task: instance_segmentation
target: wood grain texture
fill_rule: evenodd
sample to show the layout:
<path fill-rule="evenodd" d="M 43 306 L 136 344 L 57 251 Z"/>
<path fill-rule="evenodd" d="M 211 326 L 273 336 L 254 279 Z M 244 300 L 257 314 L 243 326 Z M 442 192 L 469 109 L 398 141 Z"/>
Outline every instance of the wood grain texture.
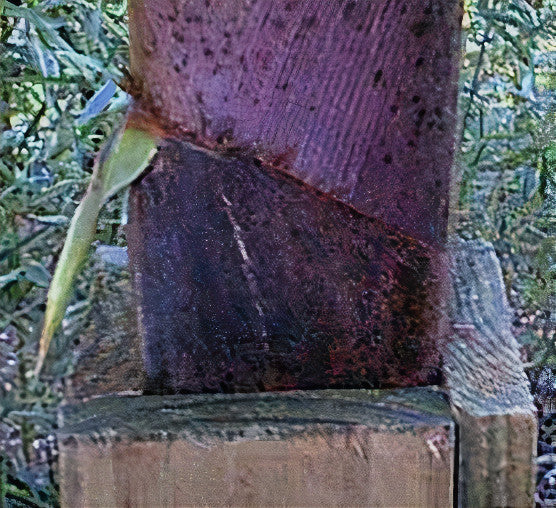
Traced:
<path fill-rule="evenodd" d="M 112 397 L 93 400 L 84 405 L 70 406 L 64 412 L 65 427 L 59 432 L 62 505 L 71 507 L 94 506 L 451 506 L 453 493 L 454 426 L 449 416 L 449 406 L 441 392 L 429 389 L 372 392 L 360 390 L 273 393 L 244 395 L 210 395 L 120 398 Z"/>
<path fill-rule="evenodd" d="M 131 68 L 136 83 L 137 109 L 150 114 L 148 122 L 155 123 L 164 131 L 215 150 L 235 149 L 255 154 L 263 162 L 288 173 L 356 208 L 364 214 L 378 217 L 423 239 L 442 241 L 446 230 L 450 171 L 454 150 L 460 22 L 462 11 L 459 0 L 332 0 L 328 1 L 220 0 L 131 0 L 130 9 Z"/>
<path fill-rule="evenodd" d="M 437 342 L 441 332 L 442 281 L 441 252 L 376 219 L 372 219 L 289 176 L 244 157 L 221 156 L 175 140 L 162 145 L 149 173 L 132 188 L 127 233 L 131 265 L 138 296 L 140 323 L 144 336 L 146 365 L 150 389 L 156 392 L 211 392 L 264 391 L 280 389 L 375 388 L 439 383 L 440 366 Z"/>
<path fill-rule="evenodd" d="M 451 249 L 454 295 L 452 314 L 454 335 L 448 343 L 444 357 L 446 382 L 459 427 L 459 502 L 460 506 L 531 506 L 533 502 L 534 478 L 534 463 L 537 429 L 535 412 L 527 378 L 518 352 L 519 348 L 510 328 L 511 319 L 499 263 L 492 245 L 482 240 L 468 241 L 453 239 Z"/>
<path fill-rule="evenodd" d="M 90 309 L 86 327 L 73 342 L 72 347 L 74 353 L 73 370 L 64 383 L 64 396 L 70 399 L 81 399 L 118 392 L 135 391 L 142 391 L 146 384 L 146 375 L 143 363 L 143 343 L 138 327 L 136 300 L 127 266 L 127 259 L 123 260 L 124 266 L 117 267 L 103 262 L 98 256 L 94 256 L 94 265 L 97 275 L 89 293 Z"/>

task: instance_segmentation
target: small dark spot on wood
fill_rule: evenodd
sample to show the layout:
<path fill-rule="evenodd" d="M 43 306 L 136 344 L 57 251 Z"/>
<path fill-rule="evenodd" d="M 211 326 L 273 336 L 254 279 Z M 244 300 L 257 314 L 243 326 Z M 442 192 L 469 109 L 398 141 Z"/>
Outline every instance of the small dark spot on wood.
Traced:
<path fill-rule="evenodd" d="M 436 179 L 438 180 L 435 180 L 435 186 L 438 188 L 442 186 L 442 181 L 440 179 Z"/>
<path fill-rule="evenodd" d="M 424 9 L 424 13 L 427 15 L 430 15 L 431 14 L 433 10 L 432 11 L 432 6 L 428 5 L 430 6 L 428 6 Z"/>
<path fill-rule="evenodd" d="M 354 1 L 349 1 L 345 6 L 343 10 L 343 17 L 346 19 L 350 17 L 353 11 L 356 6 L 356 2 Z"/>
<path fill-rule="evenodd" d="M 410 28 L 411 32 L 418 38 L 422 37 L 431 27 L 432 25 L 430 22 L 423 20 L 413 24 Z"/>
<path fill-rule="evenodd" d="M 316 109 L 315 106 L 310 106 L 309 109 L 310 111 L 314 111 Z"/>
<path fill-rule="evenodd" d="M 390 154 L 386 154 L 383 159 L 386 164 L 388 164 L 392 163 L 392 155 Z"/>
<path fill-rule="evenodd" d="M 173 67 L 176 73 L 180 73 L 181 70 L 178 64 L 174 64 L 174 66 Z"/>
<path fill-rule="evenodd" d="M 202 91 L 201 93 L 200 91 L 195 94 L 197 102 L 201 104 L 203 104 Z"/>
<path fill-rule="evenodd" d="M 239 61 L 242 65 L 244 61 L 244 55 L 242 55 L 239 57 Z"/>
<path fill-rule="evenodd" d="M 254 105 L 255 105 L 259 104 L 260 100 L 257 98 L 256 97 L 253 101 Z"/>
<path fill-rule="evenodd" d="M 225 38 L 230 38 L 231 36 L 231 34 L 229 32 L 225 31 L 224 30 L 223 34 Z"/>
<path fill-rule="evenodd" d="M 362 24 L 358 24 L 356 27 L 356 31 L 361 31 L 363 29 L 363 25 Z"/>
<path fill-rule="evenodd" d="M 168 15 L 168 21 L 171 21 L 169 22 L 174 23 L 176 21 L 176 17 L 172 16 L 173 15 Z"/>
<path fill-rule="evenodd" d="M 435 122 L 436 121 L 432 120 L 427 123 L 427 128 L 428 126 L 429 130 L 433 128 L 435 124 Z"/>
<path fill-rule="evenodd" d="M 415 95 L 414 97 L 413 95 L 412 102 L 416 103 L 420 102 L 421 99 L 420 96 Z"/>
<path fill-rule="evenodd" d="M 256 167 L 260 167 L 262 166 L 262 162 L 261 160 L 257 158 L 253 158 L 253 162 Z"/>
<path fill-rule="evenodd" d="M 426 109 L 421 109 L 418 113 L 418 117 L 421 118 L 423 118 L 426 113 Z"/>
<path fill-rule="evenodd" d="M 172 37 L 179 43 L 183 43 L 184 42 L 184 38 L 183 34 L 177 31 L 173 31 L 172 33 Z"/>
<path fill-rule="evenodd" d="M 390 107 L 390 111 L 395 114 L 397 113 L 399 109 L 397 105 L 393 105 Z"/>
<path fill-rule="evenodd" d="M 292 10 L 292 7 L 290 3 L 287 3 L 285 6 L 285 11 L 289 12 L 290 11 Z"/>
<path fill-rule="evenodd" d="M 200 40 L 201 44 L 202 43 L 206 42 L 206 38 L 205 37 L 201 37 Z"/>
<path fill-rule="evenodd" d="M 424 58 L 422 57 L 420 57 L 416 60 L 415 65 L 417 67 L 421 66 L 424 62 Z"/>
<path fill-rule="evenodd" d="M 191 23 L 192 19 L 191 17 L 186 17 L 185 19 L 186 23 Z"/>
<path fill-rule="evenodd" d="M 409 145 L 407 146 L 414 147 L 416 146 L 414 141 L 413 140 L 409 140 L 407 144 Z"/>
<path fill-rule="evenodd" d="M 407 6 L 405 5 L 403 5 L 401 9 L 401 15 L 405 14 L 405 13 L 407 10 Z"/>
<path fill-rule="evenodd" d="M 213 55 L 213 53 L 211 49 L 209 48 L 205 48 L 204 51 L 204 55 L 208 57 L 214 56 Z"/>
<path fill-rule="evenodd" d="M 282 85 L 282 90 L 286 90 L 286 89 L 288 85 L 287 81 L 286 83 Z"/>
<path fill-rule="evenodd" d="M 309 29 L 315 24 L 316 20 L 316 16 L 311 16 L 303 19 L 303 24 L 306 29 Z"/>
<path fill-rule="evenodd" d="M 434 112 L 438 118 L 442 118 L 442 112 L 441 108 L 437 106 L 437 107 L 434 108 Z"/>
<path fill-rule="evenodd" d="M 376 87 L 377 84 L 380 80 L 382 76 L 383 72 L 380 68 L 375 74 L 373 83 L 373 87 Z"/>

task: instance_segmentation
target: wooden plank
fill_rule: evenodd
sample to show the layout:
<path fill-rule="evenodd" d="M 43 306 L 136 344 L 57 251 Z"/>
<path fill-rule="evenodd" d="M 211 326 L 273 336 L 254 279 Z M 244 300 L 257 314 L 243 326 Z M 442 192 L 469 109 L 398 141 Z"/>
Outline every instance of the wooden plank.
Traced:
<path fill-rule="evenodd" d="M 60 453 L 60 489 L 63 506 L 361 506 L 451 506 L 453 501 L 454 429 L 445 396 L 437 389 L 417 389 L 390 391 L 349 390 L 228 395 L 105 397 L 65 408 L 63 415 L 64 428 L 58 434 Z"/>
<path fill-rule="evenodd" d="M 451 245 L 454 294 L 452 313 L 454 334 L 449 342 L 444 356 L 446 381 L 459 429 L 459 481 L 458 501 L 460 506 L 484 507 L 497 506 L 531 506 L 533 502 L 534 480 L 534 460 L 536 452 L 537 423 L 528 381 L 518 352 L 519 348 L 510 328 L 511 319 L 500 267 L 492 245 L 482 240 L 466 241 L 454 238 Z"/>
<path fill-rule="evenodd" d="M 116 392 L 139 391 L 145 390 L 146 380 L 142 352 L 143 346 L 138 327 L 137 305 L 127 266 L 127 257 L 124 255 L 123 266 L 118 266 L 102 261 L 99 255 L 94 255 L 94 268 L 97 273 L 89 294 L 90 310 L 86 327 L 72 345 L 74 356 L 72 374 L 66 378 L 64 385 L 64 396 L 70 399 L 82 399 Z"/>

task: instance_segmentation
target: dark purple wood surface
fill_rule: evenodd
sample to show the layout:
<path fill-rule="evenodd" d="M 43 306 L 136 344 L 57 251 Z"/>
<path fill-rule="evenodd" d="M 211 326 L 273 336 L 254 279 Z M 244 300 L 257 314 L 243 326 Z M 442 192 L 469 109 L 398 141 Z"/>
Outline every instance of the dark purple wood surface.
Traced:
<path fill-rule="evenodd" d="M 437 326 L 438 268 L 429 248 L 376 219 L 369 218 L 286 175 L 238 159 L 217 157 L 178 142 L 171 142 L 162 147 L 151 171 L 132 191 L 128 233 L 130 257 L 140 298 L 141 327 L 146 338 L 146 366 L 153 390 L 186 391 L 250 391 L 299 388 L 407 386 L 438 381 Z"/>
<path fill-rule="evenodd" d="M 446 230 L 450 177 L 454 143 L 458 42 L 461 7 L 457 0 L 276 1 L 272 0 L 131 0 L 130 5 L 131 60 L 136 104 L 130 121 L 156 131 L 165 139 L 152 171 L 133 187 L 130 200 L 129 249 L 139 300 L 147 370 L 153 390 L 186 391 L 240 391 L 300 388 L 408 386 L 438 381 L 438 342 L 442 335 L 444 273 L 441 260 Z"/>

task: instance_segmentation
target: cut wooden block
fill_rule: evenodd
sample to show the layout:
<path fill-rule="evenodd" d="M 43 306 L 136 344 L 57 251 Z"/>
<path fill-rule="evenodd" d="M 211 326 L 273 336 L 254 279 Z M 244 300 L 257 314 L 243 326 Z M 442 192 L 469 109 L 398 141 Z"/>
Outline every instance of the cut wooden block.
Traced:
<path fill-rule="evenodd" d="M 536 455 L 537 431 L 537 420 L 528 381 L 519 354 L 519 347 L 510 329 L 511 317 L 499 264 L 492 245 L 482 240 L 468 241 L 453 239 L 451 247 L 453 291 L 452 308 L 453 334 L 444 355 L 444 370 L 450 397 L 458 425 L 459 447 L 459 477 L 458 500 L 460 506 L 484 507 L 497 506 L 532 506 L 534 487 L 534 459 Z"/>
<path fill-rule="evenodd" d="M 416 388 L 391 391 L 352 390 L 218 395 L 107 397 L 68 407 L 63 412 L 64 427 L 58 435 L 60 451 L 60 488 L 63 506 L 149 506 L 452 506 L 454 470 L 454 425 L 444 393 L 436 389 Z"/>

